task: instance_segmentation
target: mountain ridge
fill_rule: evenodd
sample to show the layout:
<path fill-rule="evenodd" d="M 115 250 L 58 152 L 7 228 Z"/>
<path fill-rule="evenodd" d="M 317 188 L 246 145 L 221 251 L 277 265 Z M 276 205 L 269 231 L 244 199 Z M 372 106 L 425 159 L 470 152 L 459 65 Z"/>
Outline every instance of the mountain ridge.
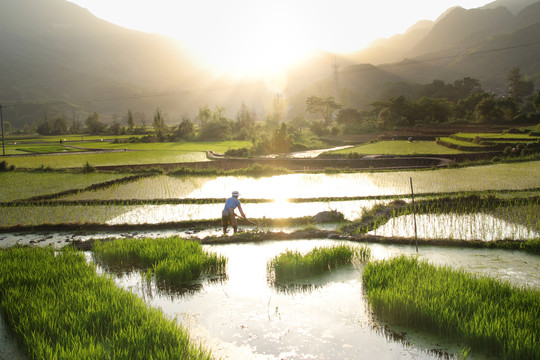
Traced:
<path fill-rule="evenodd" d="M 64 0 L 6 0 L 0 16 L 0 42 L 3 52 L 0 62 L 0 98 L 3 103 L 41 103 L 52 100 L 66 105 L 54 111 L 45 105 L 26 117 L 13 111 L 8 114 L 14 126 L 20 126 L 22 122 L 77 112 L 81 115 L 96 111 L 108 116 L 130 110 L 151 114 L 156 107 L 162 108 L 170 121 L 177 121 L 183 116 L 195 116 L 199 107 L 204 105 L 226 107 L 231 115 L 244 103 L 262 113 L 272 94 L 262 81 L 234 83 L 226 79 L 214 79 L 199 68 L 195 59 L 189 57 L 186 49 L 166 37 L 129 30 L 97 18 L 87 10 Z M 340 65 L 339 84 L 348 95 L 347 105 L 361 107 L 377 99 L 378 92 L 388 83 L 407 81 L 417 83 L 428 83 L 435 79 L 451 81 L 465 77 L 477 78 L 490 89 L 497 89 L 504 85 L 504 77 L 513 66 L 520 66 L 525 76 L 535 81 L 540 79 L 540 65 L 536 59 L 540 52 L 537 43 L 540 33 L 540 1 L 526 0 L 498 0 L 481 8 L 468 10 L 457 7 L 448 9 L 434 21 L 422 20 L 412 25 L 405 33 L 374 41 L 367 49 L 343 56 L 321 53 L 309 61 L 290 70 L 287 96 L 291 98 L 292 110 L 302 113 L 307 95 L 334 96 L 331 63 L 336 62 Z M 510 3 L 511 9 L 498 5 Z"/>

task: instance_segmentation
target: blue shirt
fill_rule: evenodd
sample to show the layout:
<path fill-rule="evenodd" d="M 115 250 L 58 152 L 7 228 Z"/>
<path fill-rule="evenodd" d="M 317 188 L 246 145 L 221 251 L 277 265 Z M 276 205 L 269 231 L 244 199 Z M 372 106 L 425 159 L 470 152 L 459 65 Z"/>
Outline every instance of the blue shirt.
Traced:
<path fill-rule="evenodd" d="M 239 200 L 235 197 L 234 196 L 226 200 L 225 206 L 222 212 L 223 215 L 229 215 L 230 209 L 234 209 L 241 205 Z"/>

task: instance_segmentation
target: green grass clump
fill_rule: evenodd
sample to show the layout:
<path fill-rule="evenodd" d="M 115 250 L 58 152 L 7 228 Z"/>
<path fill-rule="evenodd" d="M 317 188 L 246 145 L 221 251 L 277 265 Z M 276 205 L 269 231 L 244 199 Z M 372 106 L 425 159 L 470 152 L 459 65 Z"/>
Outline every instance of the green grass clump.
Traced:
<path fill-rule="evenodd" d="M 401 325 L 414 326 L 446 336 L 468 345 L 475 351 L 482 350 L 501 357 L 511 359 L 540 359 L 540 291 L 524 288 L 519 288 L 488 278 L 476 277 L 463 271 L 437 267 L 413 258 L 402 257 L 368 264 L 363 271 L 363 280 L 368 299 L 373 311 L 380 316 Z"/>
<path fill-rule="evenodd" d="M 47 195 L 58 193 L 69 190 L 76 189 L 82 190 L 88 187 L 103 183 L 128 177 L 128 174 L 103 173 L 88 173 L 46 172 L 10 171 L 10 172 L 0 172 L 0 201 L 5 202 L 30 198 L 31 197 Z"/>
<path fill-rule="evenodd" d="M 277 282 L 306 277 L 324 272 L 335 268 L 340 265 L 350 264 L 356 256 L 362 261 L 366 261 L 370 256 L 370 250 L 366 247 L 362 247 L 358 248 L 345 245 L 338 245 L 338 246 L 315 248 L 303 256 L 299 251 L 288 251 L 276 256 L 268 263 L 267 268 L 269 274 L 273 274 Z"/>
<path fill-rule="evenodd" d="M 52 248 L 14 248 L 0 251 L 0 307 L 5 321 L 23 345 L 31 359 L 211 359 L 208 352 L 190 342 L 187 332 L 173 321 L 168 320 L 161 311 L 150 307 L 134 294 L 118 288 L 110 278 L 97 275 L 94 266 L 88 264 L 81 253 L 67 249 L 56 255 Z"/>
<path fill-rule="evenodd" d="M 155 272 L 157 280 L 170 285 L 179 285 L 196 279 L 203 274 L 224 272 L 227 259 L 218 255 L 203 251 L 201 243 L 174 237 L 155 239 L 137 239 L 127 238 L 104 243 L 97 241 L 92 249 L 98 262 L 112 268 L 131 268 L 148 269 L 152 268 Z"/>
<path fill-rule="evenodd" d="M 412 142 L 399 140 L 394 141 L 379 141 L 360 145 L 355 147 L 332 151 L 330 154 L 338 154 L 347 155 L 352 153 L 356 153 L 360 155 L 373 155 L 377 154 L 394 155 L 407 155 L 430 154 L 455 154 L 463 152 L 461 151 L 452 149 L 439 145 L 434 141 L 416 141 Z"/>

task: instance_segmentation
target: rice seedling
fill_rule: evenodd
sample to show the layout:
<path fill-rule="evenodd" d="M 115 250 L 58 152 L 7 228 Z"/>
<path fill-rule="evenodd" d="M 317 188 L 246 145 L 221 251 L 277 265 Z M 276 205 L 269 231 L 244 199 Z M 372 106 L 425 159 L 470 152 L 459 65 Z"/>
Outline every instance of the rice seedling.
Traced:
<path fill-rule="evenodd" d="M 126 174 L 108 173 L 90 173 L 84 174 L 78 173 L 56 172 L 38 172 L 16 171 L 0 172 L 0 198 L 2 202 L 6 202 L 40 196 L 59 193 L 67 190 L 78 189 L 83 189 L 93 185 L 123 178 L 127 176 Z"/>
<path fill-rule="evenodd" d="M 333 151 L 329 154 L 341 154 L 346 155 L 354 153 L 365 155 L 385 154 L 396 155 L 427 154 L 453 154 L 462 153 L 462 151 L 452 149 L 439 145 L 434 141 L 416 141 L 412 143 L 408 141 L 396 140 L 398 141 L 379 141 L 350 148 Z"/>
<path fill-rule="evenodd" d="M 0 250 L 0 304 L 5 322 L 22 344 L 31 359 L 204 359 L 211 359 L 210 353 L 190 340 L 188 332 L 175 322 L 167 319 L 161 310 L 152 308 L 134 294 L 118 288 L 108 276 L 97 276 L 94 266 L 87 263 L 82 253 L 67 249 L 57 254 L 51 248 L 13 248 L 8 250 Z"/>
<path fill-rule="evenodd" d="M 132 151 L 101 152 L 97 154 L 93 153 L 65 154 L 60 157 L 56 155 L 45 155 L 37 157 L 15 156 L 10 158 L 10 162 L 19 168 L 36 168 L 42 164 L 47 167 L 56 168 L 71 168 L 80 167 L 87 162 L 94 166 L 107 165 L 146 164 L 172 163 L 202 161 L 206 160 L 206 151 L 224 152 L 229 149 L 234 148 L 241 148 L 249 145 L 250 141 L 230 141 L 210 142 L 176 143 L 118 143 L 97 141 L 93 143 L 84 142 L 80 145 L 91 150 L 95 148 L 113 150 L 135 150 Z"/>
<path fill-rule="evenodd" d="M 227 259 L 219 255 L 203 251 L 202 246 L 198 242 L 182 239 L 178 237 L 158 239 L 119 239 L 112 242 L 96 242 L 93 247 L 94 256 L 97 262 L 109 268 L 119 268 L 128 269 L 132 268 L 147 269 L 153 269 L 158 281 L 173 285 L 180 285 L 196 279 L 205 274 L 224 274 Z"/>
<path fill-rule="evenodd" d="M 461 343 L 471 346 L 472 351 L 483 351 L 496 356 L 511 359 L 540 359 L 540 290 L 516 287 L 485 277 L 476 277 L 463 271 L 442 267 L 436 267 L 418 259 L 402 257 L 367 264 L 363 273 L 363 281 L 369 304 L 376 315 L 399 325 L 413 326 L 437 333 L 441 336 L 450 337 Z"/>
<path fill-rule="evenodd" d="M 356 258 L 362 261 L 367 261 L 370 256 L 370 250 L 366 247 L 354 247 L 346 245 L 336 245 L 338 246 L 315 248 L 303 256 L 299 251 L 293 251 L 289 250 L 271 259 L 267 265 L 267 270 L 269 278 L 273 278 L 274 282 L 279 282 L 312 276 L 335 268 L 340 265 L 349 264 Z"/>

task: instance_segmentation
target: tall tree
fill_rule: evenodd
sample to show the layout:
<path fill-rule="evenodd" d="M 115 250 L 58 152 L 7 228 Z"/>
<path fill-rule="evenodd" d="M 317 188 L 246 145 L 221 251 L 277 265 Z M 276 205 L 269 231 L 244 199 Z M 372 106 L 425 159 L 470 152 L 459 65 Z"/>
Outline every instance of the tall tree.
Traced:
<path fill-rule="evenodd" d="M 496 122 L 501 120 L 504 115 L 502 111 L 497 105 L 497 101 L 494 96 L 490 96 L 482 99 L 476 106 L 475 111 L 480 121 L 485 122 Z"/>
<path fill-rule="evenodd" d="M 195 133 L 195 128 L 193 122 L 188 118 L 183 117 L 182 121 L 178 126 L 174 135 L 178 138 L 184 140 L 189 140 L 194 137 Z"/>
<path fill-rule="evenodd" d="M 507 76 L 508 86 L 508 95 L 515 99 L 519 103 L 521 103 L 524 96 L 531 95 L 534 90 L 534 83 L 531 81 L 525 81 L 522 76 L 520 67 L 515 67 L 510 70 Z"/>
<path fill-rule="evenodd" d="M 536 110 L 536 111 L 540 113 L 540 90 L 536 95 L 533 100 L 533 104 Z"/>
<path fill-rule="evenodd" d="M 166 133 L 166 127 L 163 115 L 161 111 L 158 106 L 155 111 L 154 114 L 153 125 L 155 132 L 156 136 L 160 139 L 164 139 L 163 138 Z"/>
<path fill-rule="evenodd" d="M 236 118 L 236 120 L 239 126 L 244 128 L 248 128 L 248 129 L 253 127 L 255 123 L 255 113 L 248 108 L 244 102 L 242 102 L 241 106 L 237 113 Z"/>
<path fill-rule="evenodd" d="M 283 95 L 279 93 L 277 93 L 274 97 L 272 103 L 272 107 L 268 117 L 268 119 L 276 125 L 280 123 L 283 119 L 285 116 L 286 109 L 287 107 L 285 99 Z"/>
<path fill-rule="evenodd" d="M 212 116 L 212 112 L 209 108 L 208 105 L 203 106 L 205 107 L 199 108 L 198 115 L 199 120 L 201 127 L 207 126 L 206 125 L 207 123 L 211 121 Z"/>
<path fill-rule="evenodd" d="M 134 117 L 132 112 L 129 108 L 127 112 L 127 121 L 128 131 L 129 133 L 133 133 L 134 127 L 135 126 Z"/>
<path fill-rule="evenodd" d="M 85 122 L 86 127 L 89 133 L 95 135 L 104 133 L 107 127 L 107 125 L 100 121 L 99 113 L 95 112 L 93 114 L 89 115 Z"/>
<path fill-rule="evenodd" d="M 306 111 L 310 113 L 316 114 L 318 113 L 322 115 L 326 125 L 329 125 L 333 119 L 334 112 L 341 108 L 341 104 L 336 101 L 333 97 L 324 98 L 324 99 L 314 95 L 309 97 L 306 101 Z"/>

